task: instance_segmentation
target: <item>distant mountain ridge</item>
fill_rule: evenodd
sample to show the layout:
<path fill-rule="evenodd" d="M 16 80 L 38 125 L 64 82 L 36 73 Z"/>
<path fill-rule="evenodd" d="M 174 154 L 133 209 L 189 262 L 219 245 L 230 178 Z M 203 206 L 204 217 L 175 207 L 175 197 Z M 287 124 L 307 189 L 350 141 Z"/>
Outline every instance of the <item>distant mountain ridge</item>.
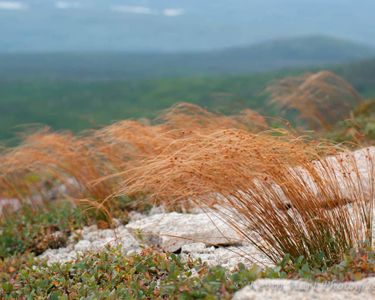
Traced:
<path fill-rule="evenodd" d="M 77 52 L 96 51 L 197 51 L 218 49 L 262 42 L 267 40 L 285 37 L 323 34 L 375 45 L 375 20 L 374 16 L 375 0 L 217 0 L 213 1 L 191 0 L 57 0 L 50 1 L 43 0 L 0 1 L 0 52 L 73 51 Z"/>
<path fill-rule="evenodd" d="M 168 77 L 244 74 L 295 68 L 316 67 L 354 62 L 368 58 L 375 57 L 375 48 L 339 39 L 323 36 L 308 36 L 303 37 L 275 40 L 245 47 L 230 48 L 221 50 L 199 52 L 173 53 L 122 53 L 118 52 L 98 53 L 78 53 L 0 54 L 0 80 L 5 80 L 35 78 L 47 79 L 98 80 L 129 79 L 146 79 Z"/>

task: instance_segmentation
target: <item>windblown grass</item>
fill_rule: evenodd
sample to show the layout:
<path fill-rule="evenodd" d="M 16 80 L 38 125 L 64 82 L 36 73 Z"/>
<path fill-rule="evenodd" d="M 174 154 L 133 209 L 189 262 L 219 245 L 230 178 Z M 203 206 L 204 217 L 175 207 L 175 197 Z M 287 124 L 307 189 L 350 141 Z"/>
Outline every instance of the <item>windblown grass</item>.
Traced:
<path fill-rule="evenodd" d="M 207 130 L 212 130 L 234 128 L 242 129 L 252 131 L 254 132 L 267 129 L 268 125 L 264 117 L 255 111 L 248 109 L 243 110 L 236 115 L 226 116 L 208 111 L 196 105 L 189 103 L 178 103 L 167 110 L 157 119 L 166 125 L 166 130 L 181 129 L 199 130 L 201 132 Z"/>
<path fill-rule="evenodd" d="M 139 167 L 129 170 L 119 194 L 130 195 L 140 193 L 148 193 L 153 201 L 180 205 L 191 201 L 212 206 L 217 209 L 218 214 L 275 263 L 289 253 L 292 258 L 305 257 L 309 263 L 325 262 L 328 266 L 339 261 L 346 252 L 353 248 L 357 249 L 372 239 L 372 217 L 374 197 L 374 170 L 373 153 L 368 153 L 360 160 L 352 153 L 338 154 L 339 149 L 329 145 L 317 144 L 279 132 L 256 134 L 234 129 L 217 131 L 193 136 L 176 141 L 172 147 L 164 149 L 163 153 L 155 157 L 147 158 Z M 327 154 L 335 155 L 327 158 Z"/>
<path fill-rule="evenodd" d="M 217 210 L 218 214 L 276 263 L 288 253 L 293 258 L 304 257 L 310 263 L 315 263 L 319 260 L 329 265 L 338 262 L 349 249 L 358 248 L 365 242 L 371 243 L 372 218 L 374 195 L 374 171 L 373 152 L 359 159 L 352 153 L 339 154 L 340 149 L 330 145 L 315 143 L 282 130 L 257 133 L 267 127 L 264 118 L 249 110 L 233 116 L 224 116 L 212 113 L 194 105 L 181 104 L 170 109 L 155 121 L 123 121 L 104 128 L 77 136 L 67 133 L 38 132 L 30 136 L 19 146 L 4 152 L 0 160 L 0 190 L 3 196 L 16 198 L 28 202 L 43 200 L 51 197 L 46 194 L 56 189 L 59 197 L 69 197 L 103 212 L 110 218 L 109 208 L 116 198 L 146 196 L 147 200 L 172 208 L 180 208 L 203 204 Z"/>
<path fill-rule="evenodd" d="M 127 120 L 116 123 L 98 130 L 94 130 L 75 136 L 70 133 L 54 133 L 47 130 L 42 130 L 26 137 L 20 146 L 5 150 L 0 157 L 0 189 L 2 197 L 15 198 L 30 204 L 41 202 L 46 199 L 63 197 L 67 197 L 77 200 L 82 204 L 87 204 L 93 206 L 97 209 L 105 209 L 109 198 L 120 189 L 121 180 L 127 179 L 112 175 L 137 166 L 147 157 L 156 157 L 178 140 L 218 128 L 241 128 L 245 130 L 258 130 L 267 126 L 265 120 L 255 112 L 249 110 L 235 116 L 225 116 L 209 112 L 198 106 L 185 103 L 181 103 L 166 111 L 155 121 L 142 121 Z"/>
<path fill-rule="evenodd" d="M 338 121 L 342 120 L 348 117 L 353 108 L 360 103 L 362 99 L 356 90 L 347 82 L 342 78 L 335 74 L 329 71 L 322 71 L 315 73 L 309 73 L 293 77 L 287 77 L 272 83 L 265 89 L 270 95 L 270 99 L 271 103 L 278 105 L 284 110 L 288 110 L 293 109 L 298 111 L 301 119 L 307 121 L 311 128 L 316 129 L 322 128 L 329 129 Z"/>
<path fill-rule="evenodd" d="M 26 138 L 22 145 L 14 149 L 7 151 L 2 157 L 0 165 L 2 190 L 6 190 L 8 194 L 19 199 L 29 200 L 32 195 L 42 198 L 48 192 L 59 184 L 66 196 L 73 196 L 79 199 L 90 197 L 94 197 L 98 198 L 103 197 L 111 193 L 108 184 L 102 184 L 94 186 L 90 182 L 103 176 L 108 175 L 107 165 L 101 159 L 91 143 L 83 137 L 81 138 L 75 137 L 69 133 L 54 133 L 43 131 L 34 134 Z"/>

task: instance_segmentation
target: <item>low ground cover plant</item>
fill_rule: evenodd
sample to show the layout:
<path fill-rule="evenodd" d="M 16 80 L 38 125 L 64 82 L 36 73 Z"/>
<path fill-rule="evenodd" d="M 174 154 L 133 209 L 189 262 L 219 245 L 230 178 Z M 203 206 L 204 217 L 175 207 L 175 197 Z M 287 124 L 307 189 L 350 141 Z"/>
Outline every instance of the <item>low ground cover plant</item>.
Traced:
<path fill-rule="evenodd" d="M 375 275 L 375 267 L 374 252 L 363 252 L 359 255 L 354 252 L 349 252 L 341 263 L 325 269 L 312 268 L 302 257 L 293 262 L 288 255 L 275 267 L 262 268 L 256 265 L 247 268 L 241 263 L 234 271 L 229 271 L 222 267 L 210 267 L 198 260 L 182 260 L 179 255 L 159 252 L 152 249 L 145 249 L 141 253 L 130 256 L 124 256 L 119 248 L 108 248 L 99 253 L 82 256 L 75 261 L 64 264 L 54 264 L 50 267 L 44 262 L 37 262 L 34 257 L 8 258 L 0 263 L 0 294 L 3 299 L 75 299 L 181 299 L 230 299 L 236 291 L 260 278 L 288 278 L 318 281 L 334 280 L 339 281 L 356 280 Z"/>
<path fill-rule="evenodd" d="M 73 231 L 91 223 L 90 218 L 79 208 L 66 201 L 60 201 L 53 203 L 49 203 L 36 208 L 28 205 L 23 205 L 19 211 L 10 214 L 0 219 L 0 224 L 1 228 L 0 235 L 0 258 L 4 258 L 25 253 L 29 253 L 40 254 L 49 248 L 59 248 L 65 246 L 70 235 Z"/>
<path fill-rule="evenodd" d="M 332 132 L 327 135 L 328 137 L 337 142 L 344 143 L 352 142 L 355 147 L 359 145 L 374 145 L 375 137 L 375 100 L 367 100 L 369 101 L 364 101 L 359 105 L 352 111 L 351 116 L 337 123 Z"/>
<path fill-rule="evenodd" d="M 191 261 L 183 262 L 178 255 L 161 253 L 148 249 L 137 255 L 127 257 L 123 255 L 119 249 L 108 249 L 100 253 L 82 256 L 76 261 L 62 265 L 56 264 L 48 266 L 44 263 L 40 263 L 35 266 L 35 262 L 30 262 L 9 276 L 2 283 L 2 294 L 5 299 L 20 298 L 27 296 L 36 299 L 77 299 L 82 298 L 109 299 L 203 299 L 229 299 L 233 292 L 259 277 L 262 272 L 257 268 L 248 270 L 243 267 L 235 273 L 228 275 L 223 267 L 209 268 L 199 261 Z"/>

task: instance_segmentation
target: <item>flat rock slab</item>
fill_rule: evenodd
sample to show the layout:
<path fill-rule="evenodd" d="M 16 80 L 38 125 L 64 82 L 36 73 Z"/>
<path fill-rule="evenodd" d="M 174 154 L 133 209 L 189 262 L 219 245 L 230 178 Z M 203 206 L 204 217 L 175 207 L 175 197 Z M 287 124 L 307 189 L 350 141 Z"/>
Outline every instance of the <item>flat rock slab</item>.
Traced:
<path fill-rule="evenodd" d="M 184 245 L 195 243 L 203 243 L 210 246 L 235 245 L 242 243 L 240 235 L 227 224 L 216 214 L 211 212 L 194 214 L 185 214 L 173 212 L 172 213 L 158 214 L 133 222 L 129 223 L 126 227 L 137 239 L 146 244 L 161 247 L 164 251 L 174 252 L 179 250 Z"/>
<path fill-rule="evenodd" d="M 251 285 L 245 287 L 234 295 L 233 300 L 277 300 L 281 299 L 286 300 L 305 300 L 309 299 L 320 300 L 346 300 L 375 299 L 375 277 L 370 277 L 357 282 L 331 283 L 333 282 L 321 283 L 315 284 L 297 280 L 265 279 L 257 280 Z"/>

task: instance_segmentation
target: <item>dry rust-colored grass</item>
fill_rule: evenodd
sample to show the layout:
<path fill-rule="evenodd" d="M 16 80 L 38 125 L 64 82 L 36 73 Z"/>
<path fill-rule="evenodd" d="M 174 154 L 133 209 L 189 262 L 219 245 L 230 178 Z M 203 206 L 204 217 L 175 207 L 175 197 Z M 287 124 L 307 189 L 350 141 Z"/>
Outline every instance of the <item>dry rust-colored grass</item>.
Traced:
<path fill-rule="evenodd" d="M 217 128 L 243 128 L 247 130 L 258 130 L 267 126 L 263 118 L 255 112 L 249 110 L 239 115 L 227 116 L 212 113 L 198 106 L 186 103 L 181 103 L 167 110 L 155 121 L 143 122 L 128 120 L 118 122 L 98 130 L 94 130 L 75 136 L 70 133 L 53 133 L 46 129 L 27 136 L 20 146 L 3 151 L 0 162 L 0 189 L 2 196 L 12 197 L 28 202 L 33 199 L 49 198 L 46 194 L 52 189 L 58 190 L 59 185 L 64 185 L 66 191 L 56 197 L 68 197 L 98 205 L 106 202 L 114 192 L 120 189 L 120 180 L 124 180 L 123 176 L 111 176 L 137 166 L 147 157 L 155 157 L 180 139 Z"/>
<path fill-rule="evenodd" d="M 30 200 L 31 195 L 43 197 L 45 192 L 57 185 L 61 184 L 65 185 L 67 196 L 73 196 L 78 199 L 89 197 L 94 197 L 98 198 L 107 196 L 111 192 L 108 183 L 99 184 L 94 186 L 90 182 L 108 174 L 108 169 L 105 161 L 100 158 L 94 147 L 88 139 L 84 137 L 75 137 L 69 133 L 52 133 L 45 130 L 27 137 L 23 143 L 18 147 L 9 150 L 4 153 L 1 158 L 0 167 L 1 174 L 0 181 L 1 190 L 6 191 L 8 195 L 23 200 Z"/>
<path fill-rule="evenodd" d="M 358 163 L 350 154 L 333 162 L 324 158 L 328 154 L 335 154 L 338 149 L 333 146 L 313 143 L 283 131 L 266 131 L 262 133 L 254 133 L 266 128 L 267 124 L 261 116 L 249 110 L 233 116 L 224 116 L 212 113 L 192 104 L 181 104 L 168 110 L 154 122 L 122 121 L 102 129 L 75 136 L 69 133 L 54 133 L 43 131 L 30 136 L 18 147 L 3 152 L 0 162 L 0 189 L 3 195 L 28 201 L 36 195 L 43 199 L 46 190 L 64 183 L 66 195 L 102 210 L 111 205 L 111 200 L 119 196 L 147 196 L 148 200 L 173 208 L 189 207 L 196 204 L 219 208 L 218 212 L 225 220 L 275 262 L 287 253 L 295 257 L 302 255 L 311 261 L 322 253 L 329 263 L 338 261 L 342 254 L 352 247 L 358 247 L 360 242 L 371 239 L 371 217 L 373 202 L 373 162 L 367 157 L 368 178 L 364 178 L 358 170 Z M 254 232 L 263 239 L 261 244 L 250 232 Z"/>
<path fill-rule="evenodd" d="M 254 132 L 267 129 L 268 125 L 264 117 L 258 113 L 250 109 L 245 109 L 235 115 L 227 116 L 210 112 L 196 105 L 189 103 L 179 103 L 166 110 L 158 119 L 165 125 L 167 129 L 187 129 L 198 130 L 201 132 L 207 130 L 213 130 L 233 128 L 242 129 Z"/>
<path fill-rule="evenodd" d="M 361 96 L 358 93 L 351 85 L 342 78 L 335 74 L 329 71 L 322 71 L 315 73 L 308 73 L 297 76 L 283 78 L 272 83 L 265 89 L 270 95 L 270 102 L 279 106 L 284 110 L 297 110 L 301 119 L 307 121 L 311 128 L 316 129 L 322 128 L 329 129 L 338 121 L 348 117 L 353 108 L 359 104 L 362 100 Z"/>
<path fill-rule="evenodd" d="M 234 129 L 217 131 L 193 136 L 176 141 L 174 147 L 165 149 L 160 155 L 148 158 L 136 168 L 129 170 L 120 193 L 128 195 L 140 193 L 148 193 L 154 202 L 175 204 L 179 206 L 193 202 L 215 207 L 220 216 L 275 262 L 279 260 L 287 253 L 296 258 L 302 255 L 311 262 L 315 261 L 323 254 L 328 265 L 339 261 L 344 253 L 366 241 L 371 241 L 371 225 L 374 196 L 374 166 L 371 156 L 367 155 L 365 159 L 366 173 L 362 174 L 359 170 L 358 162 L 351 153 L 325 158 L 326 153 L 337 154 L 338 148 L 328 145 L 309 143 L 303 139 L 275 132 L 256 134 Z M 254 231 L 262 242 L 253 236 Z"/>

